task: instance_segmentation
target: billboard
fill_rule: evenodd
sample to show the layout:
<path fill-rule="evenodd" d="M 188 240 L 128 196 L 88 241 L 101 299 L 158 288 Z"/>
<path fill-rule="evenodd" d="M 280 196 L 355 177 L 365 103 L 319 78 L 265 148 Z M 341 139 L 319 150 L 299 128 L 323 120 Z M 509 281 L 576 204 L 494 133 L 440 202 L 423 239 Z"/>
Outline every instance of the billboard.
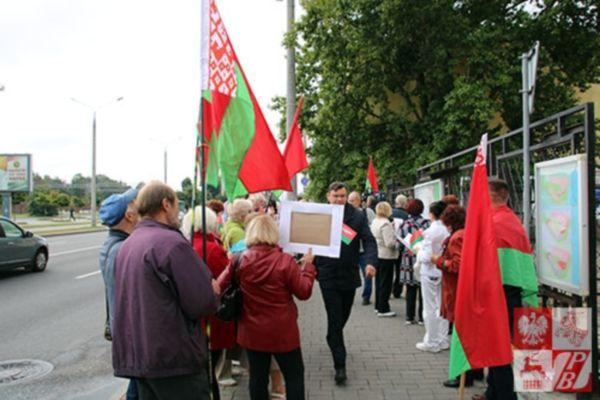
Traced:
<path fill-rule="evenodd" d="M 30 192 L 33 188 L 33 183 L 31 163 L 31 154 L 0 154 L 0 192 Z"/>
<path fill-rule="evenodd" d="M 584 296 L 589 293 L 589 282 L 588 237 L 587 174 L 585 155 L 577 155 L 535 164 L 536 244 L 536 253 L 539 282 L 575 294 Z"/>

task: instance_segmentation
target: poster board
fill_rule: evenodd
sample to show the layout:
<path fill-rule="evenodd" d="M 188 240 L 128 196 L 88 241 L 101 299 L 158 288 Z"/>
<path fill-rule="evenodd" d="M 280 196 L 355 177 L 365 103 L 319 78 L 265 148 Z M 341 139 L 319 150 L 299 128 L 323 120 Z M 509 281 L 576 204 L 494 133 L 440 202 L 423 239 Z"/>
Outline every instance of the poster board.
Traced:
<path fill-rule="evenodd" d="M 588 254 L 589 244 L 587 190 L 587 155 L 581 154 L 535 164 L 535 190 L 536 262 L 539 282 L 583 297 L 589 294 L 589 258 Z"/>
<path fill-rule="evenodd" d="M 31 162 L 31 154 L 0 154 L 0 192 L 31 192 L 33 189 L 33 184 Z"/>
<path fill-rule="evenodd" d="M 436 201 L 440 201 L 444 195 L 443 188 L 443 183 L 441 179 L 437 179 L 432 181 L 420 184 L 414 186 L 414 198 L 423 201 L 424 207 L 423 215 L 422 213 L 423 218 L 429 219 L 429 206 L 432 202 Z"/>
<path fill-rule="evenodd" d="M 284 251 L 292 253 L 305 253 L 311 248 L 314 255 L 339 258 L 342 244 L 342 228 L 344 207 L 340 205 L 323 204 L 288 201 L 282 201 L 280 211 L 279 222 L 280 244 Z"/>

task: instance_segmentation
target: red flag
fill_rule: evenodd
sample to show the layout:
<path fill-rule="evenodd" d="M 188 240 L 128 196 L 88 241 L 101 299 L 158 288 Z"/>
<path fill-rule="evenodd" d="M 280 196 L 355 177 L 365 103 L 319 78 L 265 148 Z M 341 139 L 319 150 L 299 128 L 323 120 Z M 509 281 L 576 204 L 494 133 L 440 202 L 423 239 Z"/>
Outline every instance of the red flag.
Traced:
<path fill-rule="evenodd" d="M 376 174 L 372 158 L 370 158 L 367 173 L 366 188 L 368 192 L 369 190 L 373 193 L 378 193 L 379 191 L 378 187 Z"/>
<path fill-rule="evenodd" d="M 507 307 L 503 289 L 497 247 L 492 220 L 492 209 L 489 195 L 486 162 L 487 134 L 482 137 L 476 158 L 472 178 L 460 267 L 455 308 L 455 327 L 452 339 L 450 359 L 450 377 L 456 377 L 466 370 L 510 364 L 512 360 L 512 354 Z"/>
<path fill-rule="evenodd" d="M 288 134 L 288 138 L 285 149 L 283 154 L 290 180 L 295 175 L 308 167 L 308 163 L 304 146 L 302 139 L 302 133 L 300 129 L 298 120 L 303 106 L 304 98 L 300 97 L 291 127 Z"/>

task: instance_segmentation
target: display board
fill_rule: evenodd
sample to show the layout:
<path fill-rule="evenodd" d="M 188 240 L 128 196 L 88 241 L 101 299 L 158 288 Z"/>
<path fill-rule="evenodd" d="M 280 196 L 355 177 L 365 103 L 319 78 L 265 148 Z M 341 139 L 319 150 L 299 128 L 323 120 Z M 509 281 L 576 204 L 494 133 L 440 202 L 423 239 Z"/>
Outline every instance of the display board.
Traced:
<path fill-rule="evenodd" d="M 536 237 L 536 260 L 539 282 L 581 296 L 589 295 L 589 262 L 588 258 L 589 240 L 588 229 L 587 178 L 586 155 L 582 154 L 535 164 L 535 215 Z"/>
<path fill-rule="evenodd" d="M 0 192 L 30 192 L 33 188 L 33 184 L 31 162 L 31 154 L 0 154 Z"/>
<path fill-rule="evenodd" d="M 437 179 L 432 181 L 420 184 L 414 186 L 414 198 L 423 201 L 424 206 L 424 210 L 422 216 L 427 219 L 429 219 L 429 205 L 433 202 L 441 200 L 444 195 L 443 188 L 443 183 L 441 179 Z"/>

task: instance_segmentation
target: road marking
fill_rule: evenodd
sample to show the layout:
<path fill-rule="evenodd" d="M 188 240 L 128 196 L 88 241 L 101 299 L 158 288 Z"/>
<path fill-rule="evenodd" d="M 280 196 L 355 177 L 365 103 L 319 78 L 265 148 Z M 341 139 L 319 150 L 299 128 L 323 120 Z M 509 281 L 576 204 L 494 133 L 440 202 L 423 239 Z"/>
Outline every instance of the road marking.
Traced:
<path fill-rule="evenodd" d="M 100 270 L 89 273 L 85 274 L 75 277 L 75 279 L 82 279 L 99 274 L 102 272 Z"/>
<path fill-rule="evenodd" d="M 94 246 L 88 247 L 72 250 L 54 253 L 51 253 L 50 256 L 51 258 L 57 256 L 76 253 L 81 252 L 98 249 L 102 247 L 99 244 L 98 246 Z"/>

